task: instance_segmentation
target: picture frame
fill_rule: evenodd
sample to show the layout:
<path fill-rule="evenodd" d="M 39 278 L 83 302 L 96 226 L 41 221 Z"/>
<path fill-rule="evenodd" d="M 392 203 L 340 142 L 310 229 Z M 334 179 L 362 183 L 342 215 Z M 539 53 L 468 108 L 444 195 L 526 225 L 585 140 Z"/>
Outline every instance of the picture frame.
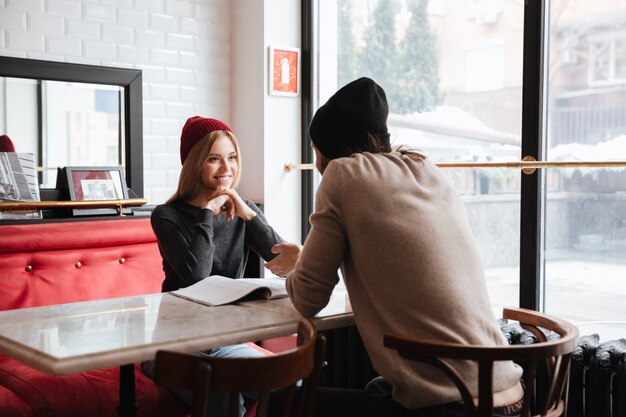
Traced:
<path fill-rule="evenodd" d="M 124 168 L 121 166 L 98 166 L 94 167 L 86 166 L 69 166 L 61 169 L 58 176 L 57 188 L 62 189 L 66 188 L 70 200 L 75 201 L 112 200 L 125 200 L 129 198 L 127 186 L 125 180 Z M 75 216 L 86 215 L 97 215 L 120 214 L 117 208 L 97 208 L 95 209 L 72 209 Z M 130 213 L 130 208 L 124 208 L 123 213 Z"/>
<path fill-rule="evenodd" d="M 300 71 L 301 65 L 300 52 L 300 48 L 280 47 L 269 47 L 269 94 L 272 95 L 290 97 L 298 97 L 300 93 Z"/>

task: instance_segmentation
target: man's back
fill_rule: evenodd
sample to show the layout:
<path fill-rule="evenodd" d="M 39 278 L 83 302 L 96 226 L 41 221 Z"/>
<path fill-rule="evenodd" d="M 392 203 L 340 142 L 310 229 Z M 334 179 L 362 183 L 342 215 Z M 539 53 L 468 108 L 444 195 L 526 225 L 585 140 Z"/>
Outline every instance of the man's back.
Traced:
<path fill-rule="evenodd" d="M 394 398 L 407 407 L 416 407 L 453 401 L 459 398 L 457 391 L 431 368 L 406 361 L 382 346 L 383 334 L 390 331 L 470 344 L 500 344 L 505 343 L 493 315 L 484 280 L 482 265 L 466 216 L 465 209 L 450 180 L 436 166 L 414 155 L 393 152 L 376 154 L 361 153 L 331 161 L 326 168 L 316 198 L 316 211 L 311 217 L 312 228 L 302 258 L 288 284 L 294 288 L 293 304 L 304 314 L 315 314 L 315 309 L 324 305 L 325 289 L 332 288 L 336 279 L 332 272 L 339 252 L 345 283 L 349 293 L 357 325 L 376 370 L 395 386 Z M 510 364 L 504 364 L 496 370 L 495 390 L 508 388 L 519 379 L 519 371 Z M 307 244 L 318 255 L 307 254 Z M 319 268 L 324 259 L 328 261 L 321 273 Z M 321 281 L 323 290 L 314 289 Z"/>

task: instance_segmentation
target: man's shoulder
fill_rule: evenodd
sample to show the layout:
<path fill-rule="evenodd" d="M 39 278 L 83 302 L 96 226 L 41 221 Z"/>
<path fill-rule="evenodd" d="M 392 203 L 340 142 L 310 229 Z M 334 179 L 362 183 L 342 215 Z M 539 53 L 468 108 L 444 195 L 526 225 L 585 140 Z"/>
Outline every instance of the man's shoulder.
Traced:
<path fill-rule="evenodd" d="M 328 173 L 332 176 L 362 176 L 369 177 L 374 174 L 396 169 L 404 165 L 416 163 L 415 161 L 404 158 L 396 152 L 386 153 L 357 153 L 350 156 L 336 159 L 330 161 L 324 173 L 324 177 Z"/>
<path fill-rule="evenodd" d="M 366 159 L 360 154 L 356 154 L 349 157 L 338 158 L 330 161 L 324 171 L 319 188 L 320 192 L 331 194 L 339 193 L 345 195 L 353 192 L 358 193 L 369 187 L 369 183 L 375 179 L 371 177 L 377 175 L 369 169 Z"/>
<path fill-rule="evenodd" d="M 358 172 L 362 170 L 365 166 L 364 161 L 363 154 L 358 153 L 352 155 L 348 157 L 344 157 L 331 160 L 326 167 L 324 172 L 324 176 L 331 175 L 343 175 L 346 173 L 354 172 Z"/>

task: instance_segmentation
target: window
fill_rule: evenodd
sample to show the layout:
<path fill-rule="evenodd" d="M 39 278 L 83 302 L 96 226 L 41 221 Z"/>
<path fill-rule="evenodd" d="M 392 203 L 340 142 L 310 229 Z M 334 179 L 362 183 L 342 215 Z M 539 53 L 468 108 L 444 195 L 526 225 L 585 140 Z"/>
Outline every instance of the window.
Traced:
<path fill-rule="evenodd" d="M 569 318 L 580 326 L 582 334 L 599 333 L 602 341 L 623 337 L 626 309 L 622 300 L 626 297 L 626 288 L 622 282 L 626 272 L 626 200 L 625 196 L 626 172 L 625 168 L 588 168 L 548 169 L 544 189 L 545 220 L 542 257 L 544 288 L 544 308 L 546 312 Z M 586 66 L 584 62 L 569 64 L 558 59 L 548 59 L 548 134 L 545 159 L 553 161 L 566 160 L 595 161 L 626 160 L 626 89 L 607 86 L 611 84 L 626 82 L 626 32 L 617 30 L 625 21 L 608 17 L 623 15 L 624 7 L 608 1 L 600 1 L 593 8 L 582 2 L 553 1 L 550 25 L 555 40 L 550 51 L 550 57 L 564 56 L 563 50 L 574 50 L 587 42 L 589 50 L 589 84 L 581 83 Z M 558 37 L 560 28 L 585 27 L 585 31 L 562 38 Z M 578 54 L 582 61 L 587 54 Z"/>
<path fill-rule="evenodd" d="M 483 24 L 488 24 L 496 22 L 500 13 L 503 11 L 503 0 L 468 0 L 468 17 L 475 19 L 476 23 Z"/>
<path fill-rule="evenodd" d="M 465 74 L 465 92 L 472 92 L 494 90 L 503 88 L 504 56 L 502 46 L 485 47 L 472 49 L 468 49 L 466 53 Z"/>
<path fill-rule="evenodd" d="M 428 13 L 431 15 L 443 15 L 445 12 L 446 1 L 444 0 L 430 0 L 428 3 Z"/>
<path fill-rule="evenodd" d="M 439 8 L 440 13 L 429 13 L 429 2 L 409 0 L 397 2 L 354 0 L 318 1 L 314 3 L 318 12 L 315 33 L 316 47 L 314 67 L 316 94 L 313 98 L 315 108 L 323 103 L 340 87 L 361 76 L 372 77 L 386 90 L 390 108 L 389 125 L 393 145 L 404 145 L 424 151 L 434 162 L 473 161 L 515 161 L 520 159 L 522 47 L 523 14 L 494 34 L 476 30 L 476 23 L 454 9 Z M 503 305 L 518 305 L 520 171 L 497 169 L 484 170 L 448 169 L 448 173 L 455 183 L 465 202 L 483 257 L 495 310 L 501 310 Z M 508 84 L 505 84 L 505 68 L 509 69 Z M 501 43 L 494 43 L 494 37 L 507 39 Z"/>
<path fill-rule="evenodd" d="M 614 32 L 604 33 L 590 37 L 588 42 L 589 56 L 589 84 L 592 85 L 626 83 L 626 32 L 620 31 Z"/>
<path fill-rule="evenodd" d="M 313 106 L 314 110 L 341 86 L 361 76 L 370 76 L 386 89 L 390 106 L 389 125 L 394 146 L 402 144 L 424 151 L 434 162 L 517 161 L 529 154 L 550 161 L 589 161 L 626 160 L 626 88 L 618 87 L 626 78 L 625 7 L 611 0 L 553 0 L 549 6 L 550 22 L 525 22 L 525 8 L 533 8 L 528 15 L 537 15 L 544 2 L 467 1 L 467 11 L 439 8 L 433 13 L 433 2 L 406 0 L 400 3 L 377 0 L 312 0 L 316 18 L 313 22 Z M 505 304 L 537 309 L 580 323 L 583 334 L 599 332 L 603 341 L 615 336 L 615 330 L 624 327 L 626 286 L 621 281 L 626 272 L 626 168 L 601 166 L 592 168 L 548 168 L 530 176 L 513 169 L 446 169 L 464 200 L 482 255 L 490 294 L 496 312 Z M 479 11 L 491 11 L 496 19 L 477 19 Z M 525 31 L 544 41 L 524 43 Z M 546 62 L 539 77 L 538 67 Z"/>

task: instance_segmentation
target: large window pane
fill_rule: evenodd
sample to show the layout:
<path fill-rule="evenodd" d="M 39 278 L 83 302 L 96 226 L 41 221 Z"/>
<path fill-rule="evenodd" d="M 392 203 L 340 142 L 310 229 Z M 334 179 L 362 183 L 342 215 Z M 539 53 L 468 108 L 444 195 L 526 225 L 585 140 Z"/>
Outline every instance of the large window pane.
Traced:
<path fill-rule="evenodd" d="M 523 2 L 488 1 L 364 0 L 319 0 L 316 4 L 317 17 L 315 65 L 316 93 L 315 100 L 318 106 L 343 85 L 361 76 L 371 77 L 386 89 L 390 108 L 389 125 L 394 145 L 403 145 L 423 151 L 433 162 L 520 161 L 523 16 Z M 503 305 L 519 305 L 519 240 L 520 172 L 512 169 L 445 169 L 464 199 L 472 227 L 480 247 L 494 308 L 499 311 Z"/>
<path fill-rule="evenodd" d="M 582 334 L 599 333 L 602 340 L 622 337 L 626 326 L 626 284 L 626 170 L 622 168 L 598 168 L 552 169 L 547 172 L 545 185 L 544 298 L 546 311 L 569 319 L 580 325 Z M 549 75 L 549 91 L 547 160 L 578 160 L 591 161 L 626 160 L 626 33 L 623 29 L 626 19 L 626 4 L 621 1 L 603 0 L 591 2 L 583 0 L 553 0 L 551 4 Z"/>

